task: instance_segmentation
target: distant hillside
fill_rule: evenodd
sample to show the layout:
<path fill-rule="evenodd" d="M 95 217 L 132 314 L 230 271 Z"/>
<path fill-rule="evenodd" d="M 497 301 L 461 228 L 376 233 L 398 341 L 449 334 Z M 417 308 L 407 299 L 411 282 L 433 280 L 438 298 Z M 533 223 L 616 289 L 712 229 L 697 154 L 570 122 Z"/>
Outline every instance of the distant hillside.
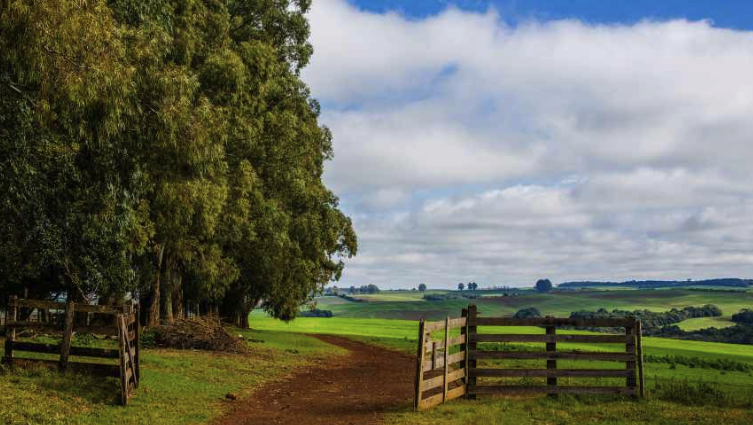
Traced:
<path fill-rule="evenodd" d="M 748 279 L 730 278 L 715 279 L 688 281 L 662 281 L 656 280 L 615 282 L 581 281 L 565 282 L 558 285 L 559 288 L 607 287 L 651 288 L 681 287 L 698 286 L 742 287 L 745 288 L 753 286 L 753 280 Z"/>

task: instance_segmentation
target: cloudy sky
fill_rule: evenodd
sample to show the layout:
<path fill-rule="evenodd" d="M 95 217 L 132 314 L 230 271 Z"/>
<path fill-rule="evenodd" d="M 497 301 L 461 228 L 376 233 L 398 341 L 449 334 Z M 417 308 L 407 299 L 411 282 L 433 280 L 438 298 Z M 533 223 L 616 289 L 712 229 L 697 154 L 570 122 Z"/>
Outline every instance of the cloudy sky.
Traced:
<path fill-rule="evenodd" d="M 468 280 L 487 285 L 528 285 L 545 276 L 556 283 L 569 280 L 694 279 L 714 277 L 753 277 L 753 30 L 752 9 L 743 2 L 630 2 L 631 9 L 600 1 L 378 1 L 316 0 L 309 16 L 315 55 L 302 75 L 323 107 L 321 121 L 334 132 L 335 159 L 326 166 L 325 181 L 341 198 L 341 207 L 352 217 L 359 236 L 359 255 L 348 263 L 340 286 L 375 284 L 381 287 L 451 287 Z"/>

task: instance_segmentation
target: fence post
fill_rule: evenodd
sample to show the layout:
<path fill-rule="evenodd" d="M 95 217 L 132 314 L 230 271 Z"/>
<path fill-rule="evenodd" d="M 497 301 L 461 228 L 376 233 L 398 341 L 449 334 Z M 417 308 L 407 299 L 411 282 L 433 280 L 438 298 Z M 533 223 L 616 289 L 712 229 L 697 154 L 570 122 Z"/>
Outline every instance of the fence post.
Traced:
<path fill-rule="evenodd" d="M 59 366 L 61 370 L 65 371 L 67 368 L 69 359 L 73 324 L 74 320 L 75 304 L 72 300 L 68 299 L 66 303 L 65 318 L 65 324 L 63 338 L 61 345 L 60 361 Z"/>
<path fill-rule="evenodd" d="M 448 316 L 445 321 L 444 351 L 444 362 L 443 379 L 443 402 L 446 402 L 449 384 L 448 380 L 449 366 L 449 337 L 450 329 L 449 325 L 450 319 Z"/>
<path fill-rule="evenodd" d="M 547 360 L 547 370 L 557 370 L 556 351 L 556 341 L 552 340 L 550 343 L 549 340 L 546 344 Z M 547 321 L 551 323 L 546 325 L 546 335 L 556 336 L 556 328 L 554 324 L 551 316 L 547 316 Z M 557 387 L 557 377 L 547 376 L 547 386 L 552 387 Z M 556 395 L 553 392 L 548 394 L 551 396 Z"/>
<path fill-rule="evenodd" d="M 636 360 L 635 356 L 636 352 L 636 338 L 635 333 L 637 322 L 635 319 L 632 324 L 628 324 L 625 329 L 626 339 L 626 353 L 633 355 L 630 360 L 626 362 L 626 370 L 628 370 L 628 375 L 626 379 L 626 386 L 633 390 L 633 395 L 636 395 L 635 391 L 636 387 Z"/>
<path fill-rule="evenodd" d="M 139 317 L 140 309 L 140 304 L 136 304 L 135 309 L 134 318 L 135 320 L 134 324 L 135 330 L 135 342 L 134 340 L 135 348 L 135 363 L 136 385 L 137 389 L 141 378 L 140 375 L 140 321 Z"/>
<path fill-rule="evenodd" d="M 463 363 L 464 373 L 462 381 L 466 388 L 467 393 L 468 375 L 469 377 L 468 370 L 469 372 L 468 365 L 469 358 L 468 351 L 468 309 L 464 308 L 461 313 L 461 317 L 466 319 L 466 324 L 461 329 L 461 335 L 465 335 L 466 340 L 462 347 L 464 351 L 465 355 L 464 361 Z"/>
<path fill-rule="evenodd" d="M 12 362 L 13 356 L 13 344 L 15 341 L 16 334 L 15 327 L 10 326 L 9 323 L 17 320 L 17 296 L 10 296 L 9 303 L 6 313 L 6 333 L 5 354 L 5 358 L 9 363 Z"/>
<path fill-rule="evenodd" d="M 636 321 L 635 331 L 637 343 L 636 347 L 637 349 L 638 375 L 639 395 L 641 398 L 645 397 L 645 380 L 643 366 L 644 368 L 643 361 L 642 338 L 642 327 L 641 322 L 638 318 Z"/>
<path fill-rule="evenodd" d="M 477 349 L 477 344 L 475 341 L 475 336 L 477 332 L 476 321 L 478 312 L 475 304 L 468 305 L 468 345 L 467 343 L 468 350 L 467 357 L 469 357 L 468 364 L 468 368 L 466 373 L 468 377 L 467 398 L 474 400 L 476 399 L 476 393 L 471 393 L 471 389 L 475 389 L 477 378 L 472 376 L 472 372 L 477 366 L 477 360 L 474 358 L 470 358 L 472 353 Z"/>
<path fill-rule="evenodd" d="M 424 319 L 421 319 L 419 326 L 418 348 L 417 359 L 417 366 L 415 380 L 414 410 L 415 412 L 419 410 L 422 395 L 423 377 L 423 366 L 425 354 L 425 323 Z"/>

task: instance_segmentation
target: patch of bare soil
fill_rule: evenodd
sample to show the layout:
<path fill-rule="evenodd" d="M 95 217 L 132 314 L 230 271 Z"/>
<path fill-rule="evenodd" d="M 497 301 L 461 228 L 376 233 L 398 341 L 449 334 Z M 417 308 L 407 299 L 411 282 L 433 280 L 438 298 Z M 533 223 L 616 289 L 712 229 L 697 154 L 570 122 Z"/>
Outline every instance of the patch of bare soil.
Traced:
<path fill-rule="evenodd" d="M 321 361 L 317 364 L 295 371 L 287 379 L 268 384 L 259 389 L 247 400 L 234 401 L 235 407 L 225 416 L 218 421 L 219 425 L 243 424 L 308 425 L 364 425 L 379 424 L 383 413 L 411 405 L 414 368 L 414 359 L 400 353 L 340 337 L 322 335 L 317 337 L 326 342 L 347 349 L 350 354 Z"/>

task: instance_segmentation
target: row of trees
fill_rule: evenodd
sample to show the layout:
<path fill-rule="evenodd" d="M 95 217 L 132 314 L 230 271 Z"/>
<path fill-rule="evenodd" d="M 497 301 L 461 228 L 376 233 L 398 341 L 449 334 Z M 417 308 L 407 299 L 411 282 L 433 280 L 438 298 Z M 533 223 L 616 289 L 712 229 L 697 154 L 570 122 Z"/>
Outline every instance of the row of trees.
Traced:
<path fill-rule="evenodd" d="M 306 16 L 311 0 L 269 1 L 149 0 L 50 1 L 28 2 L 12 0 L 0 3 L 0 233 L 0 293 L 43 298 L 59 297 L 115 303 L 129 293 L 141 299 L 146 325 L 183 315 L 186 306 L 203 313 L 222 314 L 243 325 L 249 312 L 261 299 L 265 309 L 280 319 L 294 318 L 302 302 L 342 274 L 343 259 L 356 254 L 357 242 L 350 219 L 338 209 L 338 199 L 321 181 L 324 162 L 333 156 L 330 131 L 318 124 L 319 107 L 298 75 L 312 55 Z"/>
<path fill-rule="evenodd" d="M 610 311 L 603 308 L 595 311 L 578 311 L 570 313 L 570 318 L 579 319 L 608 318 L 618 318 L 633 317 L 640 319 L 644 328 L 660 327 L 677 323 L 691 318 L 708 317 L 718 317 L 723 315 L 722 311 L 718 306 L 711 304 L 707 304 L 699 307 L 690 306 L 679 309 L 674 308 L 665 312 L 653 312 L 649 310 L 636 310 L 632 311 L 615 309 Z"/>

